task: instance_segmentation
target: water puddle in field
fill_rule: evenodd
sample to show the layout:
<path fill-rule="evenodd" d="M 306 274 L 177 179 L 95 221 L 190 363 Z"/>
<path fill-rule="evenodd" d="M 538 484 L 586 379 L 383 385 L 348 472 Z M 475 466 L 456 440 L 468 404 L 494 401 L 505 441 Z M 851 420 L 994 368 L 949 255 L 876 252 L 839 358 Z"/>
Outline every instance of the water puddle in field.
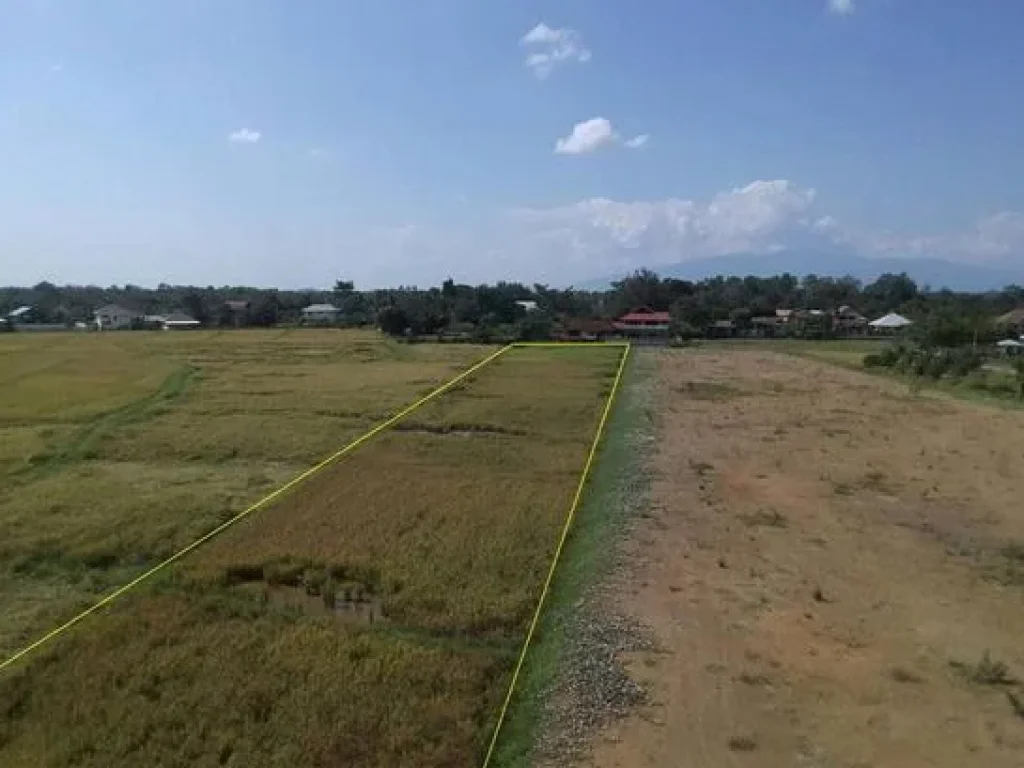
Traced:
<path fill-rule="evenodd" d="M 323 615 L 332 615 L 347 622 L 371 625 L 387 622 L 382 609 L 382 601 L 375 596 L 365 595 L 358 597 L 346 596 L 342 593 L 335 594 L 332 600 L 330 595 L 310 594 L 304 589 L 285 586 L 266 587 L 265 593 L 268 604 L 281 607 L 298 608 L 309 613 Z"/>
<path fill-rule="evenodd" d="M 396 424 L 392 429 L 396 432 L 406 432 L 464 437 L 483 436 L 524 436 L 529 434 L 523 430 L 506 427 L 499 425 L 468 423 L 434 424 L 412 421 Z"/>

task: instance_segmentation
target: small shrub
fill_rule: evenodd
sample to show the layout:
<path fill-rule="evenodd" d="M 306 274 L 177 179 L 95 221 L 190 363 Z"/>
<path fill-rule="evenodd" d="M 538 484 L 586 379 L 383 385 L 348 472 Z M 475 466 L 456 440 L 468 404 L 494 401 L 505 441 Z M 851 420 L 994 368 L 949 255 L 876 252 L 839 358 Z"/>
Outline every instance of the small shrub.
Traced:
<path fill-rule="evenodd" d="M 939 350 L 927 354 L 923 361 L 923 374 L 928 378 L 936 381 L 942 378 L 950 369 L 952 365 L 952 360 L 949 352 L 945 350 Z"/>
<path fill-rule="evenodd" d="M 761 510 L 743 517 L 744 522 L 751 527 L 763 527 L 786 528 L 788 525 L 788 520 L 783 514 L 773 509 L 768 510 Z"/>
<path fill-rule="evenodd" d="M 308 596 L 316 596 L 322 594 L 322 590 L 328 580 L 328 576 L 325 570 L 318 568 L 311 568 L 306 570 L 303 576 L 303 586 Z"/>
<path fill-rule="evenodd" d="M 896 667 L 889 671 L 890 678 L 897 682 L 907 684 L 918 684 L 923 682 L 923 678 L 913 671 L 900 667 Z"/>
<path fill-rule="evenodd" d="M 951 666 L 962 674 L 965 678 L 974 683 L 980 685 L 997 686 L 1012 685 L 1016 683 L 1016 679 L 1011 675 L 1008 667 L 1004 662 L 992 659 L 990 651 L 986 650 L 980 660 L 974 664 L 957 661 L 950 662 Z"/>
<path fill-rule="evenodd" d="M 744 672 L 738 676 L 739 682 L 752 687 L 762 687 L 770 685 L 770 679 L 764 674 Z"/>
<path fill-rule="evenodd" d="M 954 349 L 950 354 L 950 368 L 949 372 L 951 376 L 958 379 L 962 379 L 974 371 L 980 369 L 984 362 L 984 358 L 983 354 L 976 350 L 971 348 Z"/>
<path fill-rule="evenodd" d="M 751 735 L 744 735 L 731 738 L 728 742 L 728 748 L 733 751 L 744 752 L 751 752 L 756 750 L 758 746 L 756 738 Z"/>

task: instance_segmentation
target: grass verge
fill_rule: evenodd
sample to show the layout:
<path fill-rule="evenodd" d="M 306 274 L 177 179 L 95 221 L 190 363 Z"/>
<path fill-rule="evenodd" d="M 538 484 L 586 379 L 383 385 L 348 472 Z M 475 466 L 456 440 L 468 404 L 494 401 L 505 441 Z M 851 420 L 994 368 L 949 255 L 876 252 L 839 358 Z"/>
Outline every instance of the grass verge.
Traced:
<path fill-rule="evenodd" d="M 905 384 L 916 393 L 922 392 L 993 407 L 1015 410 L 1024 408 L 1024 402 L 1019 397 L 1012 372 L 1008 368 L 987 367 L 960 379 L 944 378 L 936 381 L 921 377 L 910 377 L 885 368 L 865 368 L 863 359 L 872 352 L 877 352 L 895 339 L 841 339 L 826 341 L 809 341 L 785 339 L 776 340 L 713 342 L 703 345 L 704 349 L 719 350 L 737 349 L 771 351 L 790 355 L 880 377 Z"/>
<path fill-rule="evenodd" d="M 527 768 L 532 764 L 537 744 L 546 727 L 545 716 L 563 660 L 571 650 L 573 619 L 583 605 L 588 592 L 608 575 L 614 567 L 616 543 L 628 526 L 628 517 L 647 484 L 642 451 L 638 449 L 650 431 L 652 417 L 641 392 L 653 364 L 652 354 L 635 349 L 624 372 L 622 384 L 579 509 L 559 564 L 536 635 L 529 651 L 490 765 L 494 768 Z"/>

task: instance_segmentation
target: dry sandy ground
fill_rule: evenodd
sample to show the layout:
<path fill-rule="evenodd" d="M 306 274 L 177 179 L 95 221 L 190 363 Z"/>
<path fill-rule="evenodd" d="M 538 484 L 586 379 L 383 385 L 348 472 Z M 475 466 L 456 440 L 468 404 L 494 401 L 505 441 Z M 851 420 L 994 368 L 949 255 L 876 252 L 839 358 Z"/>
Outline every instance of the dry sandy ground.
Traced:
<path fill-rule="evenodd" d="M 1005 548 L 1024 539 L 1024 414 L 911 395 L 903 385 L 813 362 L 758 352 L 665 352 L 661 354 L 658 390 L 662 423 L 650 512 L 630 544 L 635 570 L 616 590 L 622 609 L 653 627 L 663 650 L 626 659 L 631 674 L 650 685 L 652 705 L 596 737 L 592 761 L 599 768 L 673 768 L 746 766 L 871 767 L 892 766 L 1024 766 L 1024 709 L 1015 712 L 1014 699 L 1024 702 L 1024 686 L 1002 678 L 1024 675 L 1024 551 Z"/>

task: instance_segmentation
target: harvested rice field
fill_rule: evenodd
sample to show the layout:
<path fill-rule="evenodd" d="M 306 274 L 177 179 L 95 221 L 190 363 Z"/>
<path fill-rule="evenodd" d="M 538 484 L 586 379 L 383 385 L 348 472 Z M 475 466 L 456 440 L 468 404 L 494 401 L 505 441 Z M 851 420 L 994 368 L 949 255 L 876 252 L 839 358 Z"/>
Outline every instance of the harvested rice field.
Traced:
<path fill-rule="evenodd" d="M 0 765 L 9 766 L 467 766 L 480 761 L 619 362 L 620 348 L 540 349 L 513 349 L 404 420 L 185 558 L 169 570 L 0 675 Z M 4 655 L 212 527 L 491 351 L 473 347 L 393 344 L 368 333 L 298 331 L 209 334 L 115 334 L 59 338 L 45 354 L 19 339 L 20 349 L 0 351 L 19 365 L 2 369 L 22 394 L 0 410 L 0 445 L 31 444 L 31 456 L 0 450 L 5 483 L 0 500 L 0 595 L 15 609 L 0 624 Z M 89 374 L 82 387 L 41 386 L 45 405 L 27 381 L 59 371 Z M 97 345 L 93 356 L 74 345 Z"/>

